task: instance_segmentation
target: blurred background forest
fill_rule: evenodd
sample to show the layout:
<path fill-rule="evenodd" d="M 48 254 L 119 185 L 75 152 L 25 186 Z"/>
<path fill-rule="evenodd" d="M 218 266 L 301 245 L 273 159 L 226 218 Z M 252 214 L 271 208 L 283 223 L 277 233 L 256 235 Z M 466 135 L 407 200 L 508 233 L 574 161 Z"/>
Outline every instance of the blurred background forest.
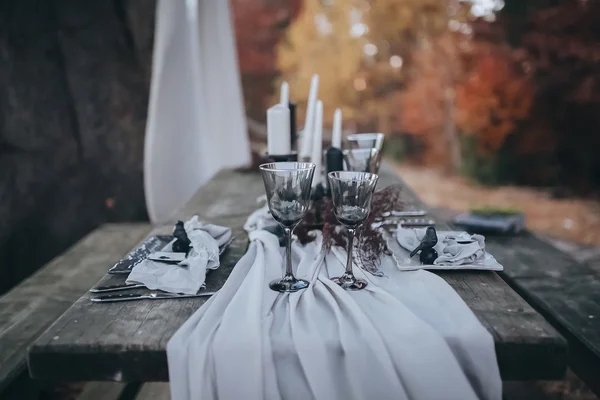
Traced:
<path fill-rule="evenodd" d="M 577 0 L 234 0 L 238 46 L 248 115 L 252 119 L 264 123 L 266 108 L 275 102 L 280 81 L 289 81 L 291 96 L 298 104 L 300 124 L 303 119 L 312 73 L 320 75 L 319 97 L 323 100 L 326 128 L 330 128 L 335 107 L 343 108 L 345 132 L 385 132 L 387 156 L 403 163 L 399 171 L 429 204 L 463 211 L 478 204 L 521 208 L 527 215 L 531 228 L 591 244 L 600 244 L 600 219 L 598 203 L 594 201 L 600 191 L 600 69 L 600 3 Z"/>

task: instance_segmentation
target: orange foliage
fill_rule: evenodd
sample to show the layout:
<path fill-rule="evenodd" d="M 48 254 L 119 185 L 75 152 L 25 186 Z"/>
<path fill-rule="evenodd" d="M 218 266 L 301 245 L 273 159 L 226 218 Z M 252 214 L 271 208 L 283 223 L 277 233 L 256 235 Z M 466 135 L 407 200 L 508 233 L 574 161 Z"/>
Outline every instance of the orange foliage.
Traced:
<path fill-rule="evenodd" d="M 262 121 L 265 117 L 265 110 L 269 104 L 272 91 L 272 83 L 279 73 L 276 63 L 276 50 L 278 42 L 284 37 L 287 27 L 299 13 L 302 0 L 231 0 L 239 63 L 243 87 L 247 115 L 256 120 Z"/>
<path fill-rule="evenodd" d="M 462 134 L 476 136 L 478 148 L 481 154 L 493 154 L 503 146 L 507 137 L 516 130 L 517 124 L 527 118 L 531 109 L 533 94 L 533 87 L 529 76 L 522 71 L 511 50 L 489 43 L 481 43 L 475 46 L 476 50 L 472 58 L 473 65 L 464 81 L 458 83 L 456 87 L 456 124 Z"/>
<path fill-rule="evenodd" d="M 277 72 L 276 61 L 276 45 L 285 32 L 286 28 L 297 15 L 300 10 L 302 0 L 281 0 L 277 1 L 259 0 L 231 0 L 240 68 L 242 75 L 247 74 L 273 74 Z"/>
<path fill-rule="evenodd" d="M 504 144 L 508 136 L 516 132 L 520 123 L 529 117 L 534 93 L 531 78 L 524 70 L 521 53 L 515 52 L 503 44 L 474 40 L 464 35 L 447 33 L 429 42 L 412 53 L 412 72 L 403 91 L 398 94 L 397 108 L 400 113 L 398 131 L 418 136 L 425 147 L 422 161 L 431 164 L 448 165 L 449 146 L 462 135 L 475 137 L 479 155 L 495 154 Z"/>
<path fill-rule="evenodd" d="M 454 130 L 454 83 L 463 70 L 457 43 L 461 35 L 447 33 L 436 38 L 423 43 L 419 49 L 413 51 L 411 59 L 411 70 L 405 87 L 396 97 L 397 101 L 394 105 L 400 115 L 394 128 L 398 131 L 418 136 L 425 147 L 422 157 L 422 161 L 429 164 L 445 166 L 450 162 L 449 146 L 452 139 L 450 135 Z"/>

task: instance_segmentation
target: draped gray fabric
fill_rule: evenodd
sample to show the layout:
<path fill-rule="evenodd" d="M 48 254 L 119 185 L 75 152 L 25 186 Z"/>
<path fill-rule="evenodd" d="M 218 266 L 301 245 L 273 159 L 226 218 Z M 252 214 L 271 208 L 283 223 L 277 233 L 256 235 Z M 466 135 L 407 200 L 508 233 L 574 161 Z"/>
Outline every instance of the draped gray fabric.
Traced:
<path fill-rule="evenodd" d="M 277 237 L 265 231 L 250 232 L 251 243 L 247 253 L 238 263 L 223 288 L 192 316 L 169 341 L 167 348 L 172 396 L 174 400 L 195 399 L 401 399 L 461 400 L 478 399 L 501 400 L 501 384 L 492 337 L 458 295 L 444 280 L 426 271 L 399 271 L 391 257 L 384 257 L 381 267 L 385 277 L 375 277 L 356 268 L 356 275 L 369 281 L 369 286 L 363 291 L 347 293 L 327 278 L 343 273 L 346 251 L 335 246 L 330 252 L 321 251 L 320 239 L 305 246 L 293 244 L 293 259 L 297 275 L 312 282 L 307 290 L 291 294 L 282 294 L 271 291 L 267 285 L 269 281 L 281 276 L 283 260 Z"/>
<path fill-rule="evenodd" d="M 250 162 L 250 150 L 234 36 L 228 1 L 200 0 L 159 0 L 157 6 L 153 65 L 148 120 L 146 131 L 144 170 L 146 200 L 150 219 L 154 222 L 164 222 L 196 192 L 198 188 L 222 168 L 246 165 Z"/>

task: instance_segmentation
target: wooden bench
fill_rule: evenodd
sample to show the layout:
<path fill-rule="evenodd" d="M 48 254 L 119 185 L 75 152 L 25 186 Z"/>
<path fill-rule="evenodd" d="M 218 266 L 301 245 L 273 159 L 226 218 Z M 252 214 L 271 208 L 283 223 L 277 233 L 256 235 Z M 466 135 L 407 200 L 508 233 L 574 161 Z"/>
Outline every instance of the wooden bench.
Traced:
<path fill-rule="evenodd" d="M 93 231 L 61 255 L 0 298 L 0 398 L 27 398 L 23 390 L 36 391 L 36 385 L 29 380 L 26 369 L 28 347 L 65 311 L 106 273 L 107 268 L 129 251 L 148 234 L 151 228 L 149 224 L 107 224 Z"/>
<path fill-rule="evenodd" d="M 87 384 L 77 400 L 142 400 L 171 400 L 169 383 L 163 382 L 156 382 L 146 383 L 142 385 L 138 384 L 128 384 L 112 382 L 93 382 Z"/>
<path fill-rule="evenodd" d="M 129 384 L 113 382 L 88 382 L 85 386 L 82 392 L 77 398 L 77 400 L 171 400 L 169 383 L 160 382 L 156 382 L 141 384 Z"/>
<path fill-rule="evenodd" d="M 487 248 L 506 268 L 500 275 L 506 282 L 540 313 L 567 339 L 569 347 L 568 363 L 571 368 L 590 388 L 596 395 L 600 396 L 600 274 L 586 263 L 578 262 L 568 254 L 543 241 L 529 232 L 513 237 L 487 237 L 486 242 Z"/>

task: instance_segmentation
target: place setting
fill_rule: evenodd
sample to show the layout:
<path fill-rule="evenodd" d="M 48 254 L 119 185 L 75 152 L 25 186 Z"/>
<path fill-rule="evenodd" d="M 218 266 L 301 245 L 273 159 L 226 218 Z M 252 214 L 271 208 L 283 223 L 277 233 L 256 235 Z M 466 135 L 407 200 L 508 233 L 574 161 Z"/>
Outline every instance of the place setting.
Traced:
<path fill-rule="evenodd" d="M 176 222 L 172 235 L 154 235 L 146 239 L 125 257 L 108 270 L 108 274 L 115 277 L 118 283 L 101 284 L 90 289 L 92 302 L 101 303 L 141 300 L 179 299 L 199 297 L 211 297 L 215 290 L 207 290 L 207 277 L 211 276 L 210 272 L 220 267 L 220 257 L 235 239 L 230 228 L 201 222 L 196 215 L 189 220 Z"/>

